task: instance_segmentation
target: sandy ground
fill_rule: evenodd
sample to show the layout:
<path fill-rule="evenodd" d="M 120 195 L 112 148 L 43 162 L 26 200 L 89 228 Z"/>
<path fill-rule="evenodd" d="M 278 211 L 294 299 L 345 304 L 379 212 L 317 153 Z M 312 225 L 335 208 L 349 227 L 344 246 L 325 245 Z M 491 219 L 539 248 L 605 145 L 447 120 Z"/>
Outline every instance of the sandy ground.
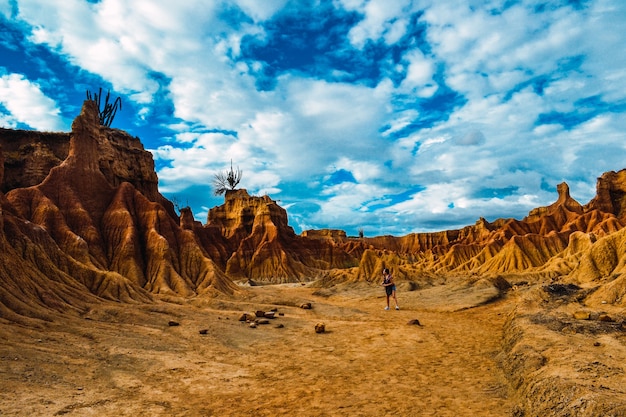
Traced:
<path fill-rule="evenodd" d="M 238 298 L 177 300 L 149 305 L 99 304 L 79 317 L 65 318 L 33 328 L 0 323 L 0 416 L 281 416 L 510 416 L 514 407 L 509 386 L 496 358 L 501 349 L 503 324 L 513 303 L 507 298 L 469 309 L 464 308 L 490 295 L 482 293 L 469 298 L 439 297 L 434 292 L 398 292 L 401 310 L 384 311 L 383 290 L 379 287 L 357 286 L 330 293 L 299 285 L 284 285 L 243 288 Z M 238 320 L 242 312 L 268 311 L 276 307 L 278 317 L 254 328 Z M 314 332 L 315 323 L 324 322 L 327 331 L 321 335 Z M 299 307 L 304 301 L 313 303 L 310 311 Z M 422 326 L 407 323 L 417 318 Z"/>

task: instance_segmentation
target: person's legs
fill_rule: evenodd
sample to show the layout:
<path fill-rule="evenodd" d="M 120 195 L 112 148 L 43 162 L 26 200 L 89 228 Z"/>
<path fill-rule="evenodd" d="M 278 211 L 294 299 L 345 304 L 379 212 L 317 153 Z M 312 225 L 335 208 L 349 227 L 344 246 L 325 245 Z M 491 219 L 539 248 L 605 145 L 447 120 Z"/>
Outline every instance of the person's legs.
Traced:
<path fill-rule="evenodd" d="M 389 309 L 389 306 L 390 296 L 387 292 L 386 297 L 386 302 L 387 304 L 386 309 Z"/>
<path fill-rule="evenodd" d="M 396 291 L 394 290 L 393 289 L 392 295 L 395 302 L 396 308 L 397 309 L 399 309 L 399 307 L 396 295 Z"/>

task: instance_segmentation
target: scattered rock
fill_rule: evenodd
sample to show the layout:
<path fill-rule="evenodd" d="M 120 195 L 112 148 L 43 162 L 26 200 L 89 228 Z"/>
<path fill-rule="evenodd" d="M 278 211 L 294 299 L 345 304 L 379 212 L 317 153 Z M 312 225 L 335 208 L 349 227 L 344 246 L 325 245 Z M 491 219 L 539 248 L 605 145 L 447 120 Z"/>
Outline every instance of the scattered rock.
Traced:
<path fill-rule="evenodd" d="M 264 317 L 270 319 L 274 319 L 275 317 L 275 312 L 273 311 L 269 311 L 271 312 L 265 312 Z"/>
<path fill-rule="evenodd" d="M 572 284 L 553 284 L 542 287 L 545 291 L 555 296 L 567 296 L 575 293 L 581 289 L 581 288 L 576 285 Z"/>
<path fill-rule="evenodd" d="M 250 324 L 249 322 L 249 327 L 252 328 L 256 328 L 257 326 L 255 322 L 251 322 Z"/>
<path fill-rule="evenodd" d="M 269 319 L 263 318 L 259 319 L 258 318 L 255 322 L 260 325 L 269 324 Z"/>
<path fill-rule="evenodd" d="M 168 324 L 170 326 L 178 326 L 181 324 L 175 321 L 169 321 Z"/>
<path fill-rule="evenodd" d="M 602 322 L 614 322 L 615 320 L 607 314 L 601 314 L 598 316 L 598 320 Z"/>
<path fill-rule="evenodd" d="M 498 276 L 494 278 L 491 280 L 494 286 L 498 289 L 502 291 L 507 291 L 511 289 L 512 285 L 503 277 L 499 275 Z"/>
<path fill-rule="evenodd" d="M 325 324 L 323 323 L 317 323 L 315 326 L 315 332 L 318 333 L 324 333 L 325 331 Z"/>
<path fill-rule="evenodd" d="M 596 341 L 593 345 L 596 347 L 602 346 L 601 345 L 601 343 Z"/>
<path fill-rule="evenodd" d="M 421 326 L 421 324 L 419 320 L 417 319 L 411 319 L 413 320 L 409 320 L 407 324 L 410 325 L 414 325 Z"/>
<path fill-rule="evenodd" d="M 257 310 L 255 314 L 256 314 L 256 317 L 264 317 L 265 313 L 265 311 L 259 310 Z"/>
<path fill-rule="evenodd" d="M 284 316 L 284 313 L 280 312 L 277 314 L 280 316 Z"/>
<path fill-rule="evenodd" d="M 244 322 L 254 320 L 256 317 L 257 316 L 250 313 L 242 313 L 240 317 L 239 316 L 239 321 Z"/>
<path fill-rule="evenodd" d="M 300 308 L 305 309 L 312 309 L 312 304 L 309 302 L 305 303 L 304 303 L 300 305 Z"/>
<path fill-rule="evenodd" d="M 284 328 L 284 326 L 281 322 L 281 324 L 278 324 L 274 327 L 277 328 Z"/>
<path fill-rule="evenodd" d="M 208 334 L 208 329 L 201 329 L 200 331 L 199 329 L 199 334 L 204 335 Z"/>
<path fill-rule="evenodd" d="M 591 316 L 589 312 L 583 311 L 576 311 L 573 315 L 574 318 L 578 320 L 589 320 Z"/>

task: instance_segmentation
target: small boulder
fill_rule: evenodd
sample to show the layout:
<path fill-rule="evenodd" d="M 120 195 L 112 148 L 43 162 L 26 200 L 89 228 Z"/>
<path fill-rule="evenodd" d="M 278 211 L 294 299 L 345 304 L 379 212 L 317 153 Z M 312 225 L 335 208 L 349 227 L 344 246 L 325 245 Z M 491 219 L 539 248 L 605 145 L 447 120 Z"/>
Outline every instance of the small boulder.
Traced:
<path fill-rule="evenodd" d="M 413 320 L 409 320 L 407 324 L 410 325 L 414 325 L 421 326 L 421 324 L 419 320 L 417 319 L 411 319 Z"/>
<path fill-rule="evenodd" d="M 265 313 L 265 311 L 259 310 L 257 310 L 255 314 L 256 314 L 256 317 L 264 317 Z"/>
<path fill-rule="evenodd" d="M 317 323 L 315 326 L 315 332 L 319 334 L 320 333 L 324 333 L 325 331 L 325 324 L 323 323 Z"/>
<path fill-rule="evenodd" d="M 171 327 L 175 326 L 179 326 L 181 324 L 175 321 L 169 321 L 168 324 Z"/>
<path fill-rule="evenodd" d="M 614 322 L 615 320 L 607 314 L 600 314 L 598 318 L 599 321 L 604 322 Z"/>
<path fill-rule="evenodd" d="M 573 315 L 574 318 L 578 320 L 589 320 L 591 317 L 590 313 L 586 311 L 576 311 Z"/>
<path fill-rule="evenodd" d="M 261 318 L 256 320 L 256 324 L 262 325 L 267 324 L 269 324 L 269 319 Z"/>
<path fill-rule="evenodd" d="M 300 308 L 305 309 L 312 309 L 312 304 L 309 302 L 305 303 L 304 303 L 300 305 Z"/>
<path fill-rule="evenodd" d="M 274 327 L 277 328 L 284 328 L 284 326 L 281 322 L 280 324 L 278 324 Z"/>
<path fill-rule="evenodd" d="M 200 331 L 199 329 L 199 334 L 204 335 L 208 334 L 208 329 L 201 329 Z"/>
<path fill-rule="evenodd" d="M 265 312 L 264 317 L 270 319 L 274 319 L 275 317 L 275 312 L 273 311 L 268 311 L 270 312 Z"/>
<path fill-rule="evenodd" d="M 252 328 L 256 328 L 257 326 L 255 322 L 251 322 L 250 324 L 249 322 L 249 327 Z"/>
<path fill-rule="evenodd" d="M 240 317 L 239 316 L 239 321 L 244 322 L 250 321 L 255 319 L 256 317 L 256 316 L 250 313 L 242 313 Z"/>

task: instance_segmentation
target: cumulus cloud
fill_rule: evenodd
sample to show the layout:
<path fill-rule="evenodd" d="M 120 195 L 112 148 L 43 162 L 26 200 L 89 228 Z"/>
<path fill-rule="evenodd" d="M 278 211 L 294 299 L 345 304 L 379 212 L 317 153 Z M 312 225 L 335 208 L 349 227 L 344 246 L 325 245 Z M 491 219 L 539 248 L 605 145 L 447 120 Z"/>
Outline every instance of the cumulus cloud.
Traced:
<path fill-rule="evenodd" d="M 248 15 L 256 21 L 263 21 L 269 19 L 287 3 L 287 0 L 266 0 L 262 2 L 255 0 L 236 0 L 235 3 Z"/>
<path fill-rule="evenodd" d="M 437 91 L 437 84 L 433 79 L 435 72 L 435 64 L 431 59 L 427 58 L 421 50 L 417 49 L 413 49 L 405 54 L 405 58 L 408 62 L 405 79 L 402 81 L 401 88 L 409 90 L 408 92 L 413 93 L 420 97 L 427 98 L 431 97 Z"/>
<path fill-rule="evenodd" d="M 377 41 L 381 39 L 386 43 L 390 45 L 396 43 L 406 33 L 406 29 L 410 13 L 405 13 L 412 2 L 408 0 L 397 1 L 391 2 L 383 0 L 374 0 L 361 2 L 339 0 L 339 3 L 348 10 L 360 12 L 365 17 L 349 31 L 349 38 L 352 44 L 358 48 L 362 48 L 368 41 Z"/>
<path fill-rule="evenodd" d="M 298 227 L 351 227 L 386 233 L 400 233 L 466 225 L 479 217 L 522 216 L 534 206 L 551 203 L 556 194 L 549 189 L 567 179 L 574 197 L 586 202 L 593 194 L 595 178 L 603 172 L 623 168 L 626 59 L 622 26 L 626 20 L 626 7 L 618 0 L 583 2 L 553 2 L 549 8 L 533 1 L 501 2 L 410 0 L 333 0 L 321 8 L 279 0 L 263 2 L 248 0 L 204 2 L 200 0 L 180 2 L 138 0 L 130 4 L 121 0 L 47 2 L 43 0 L 14 3 L 0 0 L 0 13 L 16 16 L 31 41 L 87 72 L 97 75 L 138 106 L 142 124 L 159 123 L 169 136 L 146 145 L 156 156 L 161 189 L 167 193 L 183 193 L 205 187 L 215 172 L 228 168 L 231 160 L 244 171 L 242 185 L 254 193 L 275 195 L 287 206 Z M 1 124 L 23 123 L 38 128 L 59 118 L 56 104 L 49 99 L 37 99 L 40 108 L 27 106 L 41 90 L 30 78 L 3 76 L 4 91 L 21 92 L 22 105 L 5 99 Z M 351 175 L 352 181 L 327 181 L 337 171 Z M 302 16 L 311 16 L 316 24 L 303 23 Z M 209 199 L 197 211 L 206 212 Z M 307 36 L 298 37 L 304 27 Z"/>
<path fill-rule="evenodd" d="M 7 113 L 2 116 L 3 124 L 7 127 L 18 127 L 18 123 L 24 124 L 34 129 L 46 131 L 59 131 L 64 128 L 64 124 L 60 116 L 60 111 L 54 101 L 45 95 L 37 84 L 28 80 L 21 74 L 5 74 L 0 77 L 0 103 L 6 109 Z"/>

